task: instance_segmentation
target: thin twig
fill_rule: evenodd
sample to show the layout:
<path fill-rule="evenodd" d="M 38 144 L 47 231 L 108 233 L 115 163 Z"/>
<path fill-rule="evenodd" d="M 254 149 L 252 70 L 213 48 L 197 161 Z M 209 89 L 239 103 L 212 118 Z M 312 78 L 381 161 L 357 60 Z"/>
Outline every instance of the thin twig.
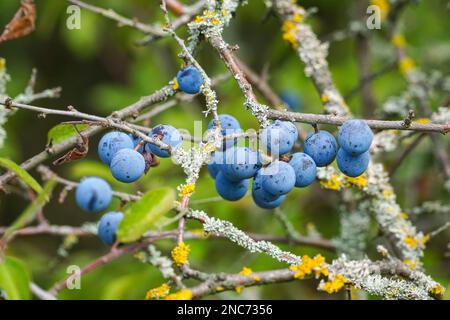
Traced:
<path fill-rule="evenodd" d="M 414 122 L 409 125 L 411 126 L 405 126 L 404 121 L 374 120 L 365 120 L 369 127 L 378 130 L 389 130 L 393 129 L 398 130 L 405 130 L 425 132 L 435 132 L 444 134 L 450 132 L 450 123 L 443 124 L 431 123 L 424 123 Z M 274 119 L 281 119 L 312 124 L 327 124 L 339 126 L 349 119 L 349 117 L 336 116 L 332 115 L 312 114 L 273 110 L 272 109 L 268 111 L 268 117 Z"/>
<path fill-rule="evenodd" d="M 144 33 L 160 36 L 164 36 L 164 31 L 160 28 L 158 28 L 139 22 L 136 18 L 130 19 L 120 15 L 111 9 L 106 9 L 89 4 L 82 1 L 76 0 L 69 0 L 67 1 L 82 8 L 110 19 L 118 22 L 119 26 L 126 26 L 134 28 Z"/>
<path fill-rule="evenodd" d="M 30 285 L 30 289 L 34 295 L 40 299 L 41 300 L 57 300 L 57 298 L 55 296 L 48 292 L 43 289 L 33 282 L 31 282 Z"/>
<path fill-rule="evenodd" d="M 151 95 L 143 97 L 136 102 L 118 111 L 116 111 L 109 116 L 116 119 L 124 119 L 129 117 L 136 116 L 147 107 L 158 102 L 164 101 L 169 97 L 175 94 L 171 85 L 169 85 L 162 88 Z M 66 151 L 79 143 L 78 137 L 72 137 L 39 153 L 20 164 L 23 169 L 28 170 L 33 168 L 46 160 L 52 156 Z M 96 125 L 95 127 L 91 127 L 83 131 L 83 136 L 88 137 L 92 136 L 102 131 L 104 128 Z M 1 176 L 0 177 L 0 188 L 11 179 L 15 177 L 15 172 L 9 171 Z"/>
<path fill-rule="evenodd" d="M 395 161 L 391 166 L 389 169 L 389 176 L 393 176 L 404 160 L 420 143 L 422 139 L 427 135 L 423 133 L 419 135 L 408 145 L 408 146 L 403 152 Z"/>

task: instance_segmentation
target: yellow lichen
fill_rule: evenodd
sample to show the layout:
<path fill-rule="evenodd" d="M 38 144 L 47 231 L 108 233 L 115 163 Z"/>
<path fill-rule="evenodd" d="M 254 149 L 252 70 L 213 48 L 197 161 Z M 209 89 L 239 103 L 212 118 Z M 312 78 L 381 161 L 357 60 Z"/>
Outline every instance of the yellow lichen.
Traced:
<path fill-rule="evenodd" d="M 327 94 L 322 94 L 321 96 L 321 100 L 323 103 L 327 103 L 329 100 L 329 98 Z"/>
<path fill-rule="evenodd" d="M 302 22 L 303 18 L 303 15 L 299 13 L 295 13 L 293 16 L 292 20 L 295 22 L 299 23 Z"/>
<path fill-rule="evenodd" d="M 3 71 L 5 68 L 6 64 L 6 60 L 4 58 L 0 58 L 0 71 Z"/>
<path fill-rule="evenodd" d="M 220 292 L 225 290 L 224 287 L 220 286 L 216 287 L 215 290 L 216 292 Z"/>
<path fill-rule="evenodd" d="M 389 13 L 390 9 L 390 5 L 388 0 L 371 0 L 371 4 L 376 6 L 379 8 L 381 16 L 381 19 L 384 20 L 387 16 Z"/>
<path fill-rule="evenodd" d="M 410 248 L 414 248 L 415 247 L 419 244 L 419 240 L 416 238 L 412 236 L 405 236 L 404 241 Z"/>
<path fill-rule="evenodd" d="M 317 278 L 320 278 L 321 276 L 325 276 L 325 277 L 329 275 L 329 271 L 327 267 L 321 267 L 320 269 L 314 270 L 315 274 L 316 279 Z"/>
<path fill-rule="evenodd" d="M 160 286 L 152 289 L 147 292 L 146 296 L 146 300 L 157 299 L 163 298 L 167 296 L 169 292 L 170 288 L 170 286 L 165 283 Z"/>
<path fill-rule="evenodd" d="M 339 175 L 337 174 L 332 174 L 331 178 L 328 180 L 320 180 L 320 183 L 324 188 L 332 190 L 339 190 L 342 186 L 342 182 Z"/>
<path fill-rule="evenodd" d="M 249 276 L 253 276 L 252 279 L 257 282 L 261 281 L 261 278 L 257 275 L 253 275 L 253 271 L 251 268 L 247 267 L 244 266 L 240 272 L 239 273 L 240 275 Z"/>
<path fill-rule="evenodd" d="M 306 255 L 302 256 L 302 262 L 295 266 L 290 266 L 289 269 L 295 272 L 294 277 L 298 279 L 303 279 L 307 276 L 312 274 L 313 270 L 317 279 L 321 275 L 328 275 L 328 270 L 325 265 L 325 258 L 320 254 L 312 258 Z"/>
<path fill-rule="evenodd" d="M 64 238 L 63 245 L 65 248 L 69 248 L 71 247 L 78 242 L 78 237 L 72 233 Z"/>
<path fill-rule="evenodd" d="M 339 274 L 335 276 L 334 277 L 331 281 L 328 281 L 323 284 L 321 289 L 325 291 L 330 294 L 338 292 L 341 288 L 342 289 L 347 281 L 347 279 L 342 275 Z"/>
<path fill-rule="evenodd" d="M 298 27 L 294 21 L 289 20 L 285 20 L 283 23 L 282 27 L 283 39 L 284 40 L 290 44 L 293 48 L 297 48 L 299 45 L 296 35 L 298 31 Z"/>
<path fill-rule="evenodd" d="M 195 23 L 202 23 L 204 20 L 202 16 L 198 15 L 197 15 L 194 20 Z"/>
<path fill-rule="evenodd" d="M 417 261 L 407 259 L 403 261 L 404 263 L 405 264 L 411 268 L 411 269 L 415 270 L 417 266 Z"/>
<path fill-rule="evenodd" d="M 213 10 L 205 10 L 203 13 L 204 16 L 208 18 L 212 18 L 212 17 L 216 16 L 216 12 Z"/>
<path fill-rule="evenodd" d="M 415 122 L 419 123 L 424 124 L 430 123 L 432 121 L 428 118 L 418 118 Z"/>
<path fill-rule="evenodd" d="M 399 214 L 400 219 L 405 220 L 407 220 L 409 217 L 408 213 L 402 212 Z"/>
<path fill-rule="evenodd" d="M 422 239 L 422 244 L 424 244 L 430 240 L 430 234 L 425 234 Z"/>
<path fill-rule="evenodd" d="M 404 36 L 402 34 L 398 33 L 397 34 L 393 34 L 395 35 L 391 38 L 391 43 L 395 46 L 401 48 L 403 48 L 406 44 L 406 40 Z"/>
<path fill-rule="evenodd" d="M 179 265 L 183 265 L 187 263 L 188 263 L 188 258 L 190 250 L 190 247 L 183 242 L 181 242 L 171 251 L 172 258 L 175 264 Z"/>
<path fill-rule="evenodd" d="M 204 151 L 208 153 L 210 153 L 216 151 L 216 147 L 212 144 L 208 143 L 206 143 L 203 148 L 204 148 Z"/>
<path fill-rule="evenodd" d="M 213 25 L 218 25 L 220 22 L 220 20 L 216 19 L 212 19 L 211 22 Z"/>
<path fill-rule="evenodd" d="M 179 291 L 172 294 L 167 295 L 165 299 L 168 300 L 191 300 L 192 298 L 192 291 L 191 291 L 187 289 L 183 289 Z"/>
<path fill-rule="evenodd" d="M 180 195 L 183 196 L 190 196 L 195 190 L 195 184 L 191 183 L 191 184 L 182 185 L 181 188 Z"/>
<path fill-rule="evenodd" d="M 445 293 L 445 289 L 439 284 L 436 284 L 433 288 L 430 289 L 430 293 L 435 294 L 433 295 L 441 296 Z"/>
<path fill-rule="evenodd" d="M 252 269 L 248 267 L 245 267 L 245 265 L 239 273 L 240 275 L 249 276 L 253 273 Z"/>
<path fill-rule="evenodd" d="M 177 91 L 179 88 L 179 84 L 176 78 L 173 79 L 173 83 L 172 87 L 174 91 Z"/>
<path fill-rule="evenodd" d="M 409 57 L 403 57 L 399 62 L 399 70 L 401 73 L 401 74 L 405 75 L 413 69 L 415 68 L 415 64 L 413 60 Z"/>
<path fill-rule="evenodd" d="M 386 189 L 384 190 L 383 190 L 382 194 L 385 199 L 388 199 L 392 197 L 393 195 L 393 191 L 390 189 Z"/>
<path fill-rule="evenodd" d="M 361 189 L 368 184 L 367 183 L 367 179 L 365 174 L 363 174 L 357 177 L 351 177 L 345 176 L 346 184 L 347 188 L 348 187 L 352 185 L 356 186 Z"/>
<path fill-rule="evenodd" d="M 240 286 L 236 287 L 235 286 L 235 291 L 238 295 L 239 294 L 242 292 L 242 287 Z"/>

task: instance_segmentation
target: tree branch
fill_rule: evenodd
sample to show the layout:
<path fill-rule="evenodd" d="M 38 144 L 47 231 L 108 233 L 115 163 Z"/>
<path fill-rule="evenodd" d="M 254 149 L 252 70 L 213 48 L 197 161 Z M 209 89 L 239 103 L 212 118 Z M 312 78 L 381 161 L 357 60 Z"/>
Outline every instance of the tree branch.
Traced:
<path fill-rule="evenodd" d="M 371 129 L 382 130 L 391 130 L 389 129 L 404 130 L 426 132 L 436 132 L 444 134 L 450 132 L 450 124 L 423 123 L 413 122 L 408 126 L 403 121 L 373 120 L 365 120 Z M 327 124 L 339 126 L 349 119 L 349 117 L 336 116 L 332 115 L 312 114 L 273 110 L 272 109 L 268 111 L 268 117 L 274 119 L 280 119 L 312 124 Z"/>

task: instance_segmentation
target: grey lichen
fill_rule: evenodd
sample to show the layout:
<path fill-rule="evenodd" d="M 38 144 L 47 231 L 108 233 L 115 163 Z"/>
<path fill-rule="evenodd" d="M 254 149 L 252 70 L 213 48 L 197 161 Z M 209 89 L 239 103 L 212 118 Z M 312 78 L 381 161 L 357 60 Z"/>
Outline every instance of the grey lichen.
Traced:
<path fill-rule="evenodd" d="M 200 220 L 203 224 L 203 228 L 206 233 L 211 233 L 218 236 L 223 236 L 242 247 L 253 253 L 265 253 L 279 261 L 291 264 L 300 264 L 301 258 L 289 252 L 284 251 L 267 241 L 255 241 L 244 232 L 235 227 L 232 223 L 212 217 L 209 217 L 205 212 L 196 210 L 190 213 L 190 217 Z"/>
<path fill-rule="evenodd" d="M 44 91 L 35 93 L 34 88 L 36 80 L 37 71 L 33 70 L 28 84 L 22 93 L 18 95 L 14 98 L 14 101 L 20 103 L 29 103 L 39 99 L 48 98 L 58 98 L 61 90 L 59 87 L 50 89 L 42 90 Z M 7 84 L 10 80 L 10 76 L 7 72 L 5 59 L 0 58 L 0 101 L 5 101 L 9 97 L 7 93 Z M 8 117 L 12 115 L 15 111 L 6 108 L 2 105 L 0 105 L 0 148 L 2 148 L 6 137 L 6 132 L 3 128 L 8 119 Z"/>
<path fill-rule="evenodd" d="M 345 207 L 340 207 L 340 228 L 341 228 L 339 237 L 333 239 L 339 254 L 344 254 L 352 259 L 360 259 L 364 257 L 367 244 L 370 225 L 370 202 L 366 201 L 362 201 L 355 210 L 349 210 Z"/>

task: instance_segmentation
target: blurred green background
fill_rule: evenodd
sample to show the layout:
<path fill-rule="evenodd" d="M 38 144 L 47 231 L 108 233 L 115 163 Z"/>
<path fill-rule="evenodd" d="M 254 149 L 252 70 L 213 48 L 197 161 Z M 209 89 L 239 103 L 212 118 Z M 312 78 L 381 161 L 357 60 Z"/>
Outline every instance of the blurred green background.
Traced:
<path fill-rule="evenodd" d="M 20 93 L 27 84 L 32 68 L 38 68 L 37 91 L 60 85 L 63 90 L 60 99 L 36 101 L 35 105 L 58 108 L 72 105 L 81 111 L 104 116 L 131 103 L 163 86 L 174 77 L 182 62 L 177 56 L 180 50 L 172 39 L 166 38 L 146 46 L 136 46 L 135 42 L 145 38 L 140 32 L 126 27 L 118 27 L 115 22 L 83 10 L 81 16 L 81 30 L 66 29 L 66 1 L 37 0 L 37 27 L 35 32 L 26 37 L 0 44 L 0 56 L 6 59 L 8 73 L 13 77 L 7 88 L 10 97 Z M 277 91 L 292 90 L 303 100 L 301 111 L 322 113 L 321 102 L 310 80 L 304 75 L 303 66 L 294 52 L 282 39 L 279 19 L 267 13 L 263 1 L 251 0 L 249 5 L 240 8 L 224 36 L 229 43 L 239 45 L 238 57 L 259 73 L 267 67 L 270 83 Z M 402 14 L 403 29 L 408 42 L 407 51 L 425 71 L 438 70 L 447 75 L 450 70 L 450 25 L 448 0 L 419 1 Z M 67 266 L 74 264 L 82 266 L 109 251 L 96 237 L 80 238 L 66 256 L 57 253 L 65 239 L 53 236 L 31 236 L 14 239 L 7 252 L 24 261 L 34 281 L 46 289 L 64 276 Z M 143 299 L 147 290 L 164 282 L 157 268 L 141 263 L 133 256 L 125 256 L 82 277 L 82 290 L 63 290 L 59 297 L 82 299 Z M 443 176 L 431 148 L 431 141 L 426 138 L 400 168 L 393 180 L 399 203 L 405 211 L 426 201 L 437 200 L 449 204 L 449 194 L 443 188 Z M 308 229 L 315 228 L 325 237 L 330 238 L 339 235 L 339 220 L 337 210 L 341 194 L 321 189 L 317 182 L 310 187 L 292 192 L 282 208 L 299 232 L 306 233 Z M 243 266 L 249 266 L 255 271 L 286 267 L 263 254 L 249 254 L 227 240 L 210 239 L 186 241 L 192 248 L 190 260 L 193 267 L 210 272 L 239 272 Z M 169 160 L 164 160 L 135 185 L 125 185 L 114 180 L 105 166 L 99 160 L 96 153 L 97 136 L 90 139 L 91 149 L 87 158 L 55 169 L 61 176 L 76 180 L 91 174 L 103 176 L 118 190 L 133 192 L 150 190 L 159 186 L 175 187 L 184 181 L 183 171 Z M 53 116 L 39 121 L 35 113 L 19 111 L 6 124 L 8 136 L 0 155 L 8 157 L 19 163 L 44 149 L 48 130 L 58 123 L 69 119 Z M 258 209 L 249 196 L 235 203 L 222 201 L 194 206 L 216 217 L 227 219 L 245 231 L 282 235 L 283 229 L 271 211 Z M 358 19 L 357 1 L 304 0 L 300 2 L 305 8 L 318 7 L 318 13 L 308 19 L 321 39 L 326 39 L 334 31 L 347 28 L 350 21 Z M 220 293 L 217 298 L 329 299 L 342 298 L 340 294 L 330 295 L 316 291 L 317 280 L 306 280 L 243 290 L 240 296 L 234 292 Z M 354 37 L 330 44 L 329 65 L 338 88 L 345 94 L 357 84 L 359 79 Z M 54 201 L 45 207 L 45 215 L 51 223 L 77 226 L 87 222 L 96 222 L 101 215 L 82 212 L 75 204 L 72 192 L 63 204 L 57 202 L 59 187 L 54 195 Z M 220 112 L 231 114 L 240 120 L 243 129 L 256 128 L 256 122 L 249 111 L 243 110 L 243 98 L 234 80 L 230 79 L 217 86 Z M 450 236 L 447 230 L 429 243 L 424 260 L 426 270 L 446 287 L 450 278 L 450 259 L 445 257 Z M 169 123 L 176 127 L 192 130 L 194 120 L 202 120 L 205 126 L 209 120 L 202 117 L 203 99 L 197 98 L 189 103 L 181 103 L 152 119 L 150 124 Z M 89 1 L 103 7 L 109 7 L 126 16 L 134 16 L 146 23 L 163 21 L 157 1 L 137 0 Z M 396 68 L 392 69 L 372 83 L 378 108 L 392 95 L 400 95 L 408 86 Z M 372 59 L 371 70 L 378 70 L 394 57 L 394 53 L 383 31 L 370 31 L 369 38 Z M 9 225 L 22 211 L 27 203 L 19 196 L 0 194 L 0 226 Z M 207 43 L 202 43 L 197 58 L 210 76 L 219 75 L 226 71 L 223 63 Z M 423 215 L 413 219 L 419 229 L 428 233 L 449 220 L 449 216 Z M 192 200 L 218 196 L 205 167 Z M 4 26 L 17 11 L 19 0 L 2 0 L 0 4 L 0 26 Z M 299 255 L 321 253 L 330 260 L 333 254 L 312 248 L 281 246 Z M 362 113 L 361 96 L 356 95 L 347 102 L 356 116 Z M 384 154 L 382 161 L 387 167 L 399 156 L 399 151 Z M 157 248 L 169 255 L 173 245 L 172 240 L 157 243 Z M 431 104 L 435 110 L 446 96 L 436 91 Z M 372 250 L 380 238 L 375 231 L 370 242 Z M 189 222 L 188 229 L 201 228 L 199 223 Z M 186 30 L 180 28 L 179 35 L 186 36 Z M 401 149 L 411 141 L 405 140 Z M 377 257 L 371 250 L 368 256 Z M 110 208 L 118 208 L 115 201 Z"/>

